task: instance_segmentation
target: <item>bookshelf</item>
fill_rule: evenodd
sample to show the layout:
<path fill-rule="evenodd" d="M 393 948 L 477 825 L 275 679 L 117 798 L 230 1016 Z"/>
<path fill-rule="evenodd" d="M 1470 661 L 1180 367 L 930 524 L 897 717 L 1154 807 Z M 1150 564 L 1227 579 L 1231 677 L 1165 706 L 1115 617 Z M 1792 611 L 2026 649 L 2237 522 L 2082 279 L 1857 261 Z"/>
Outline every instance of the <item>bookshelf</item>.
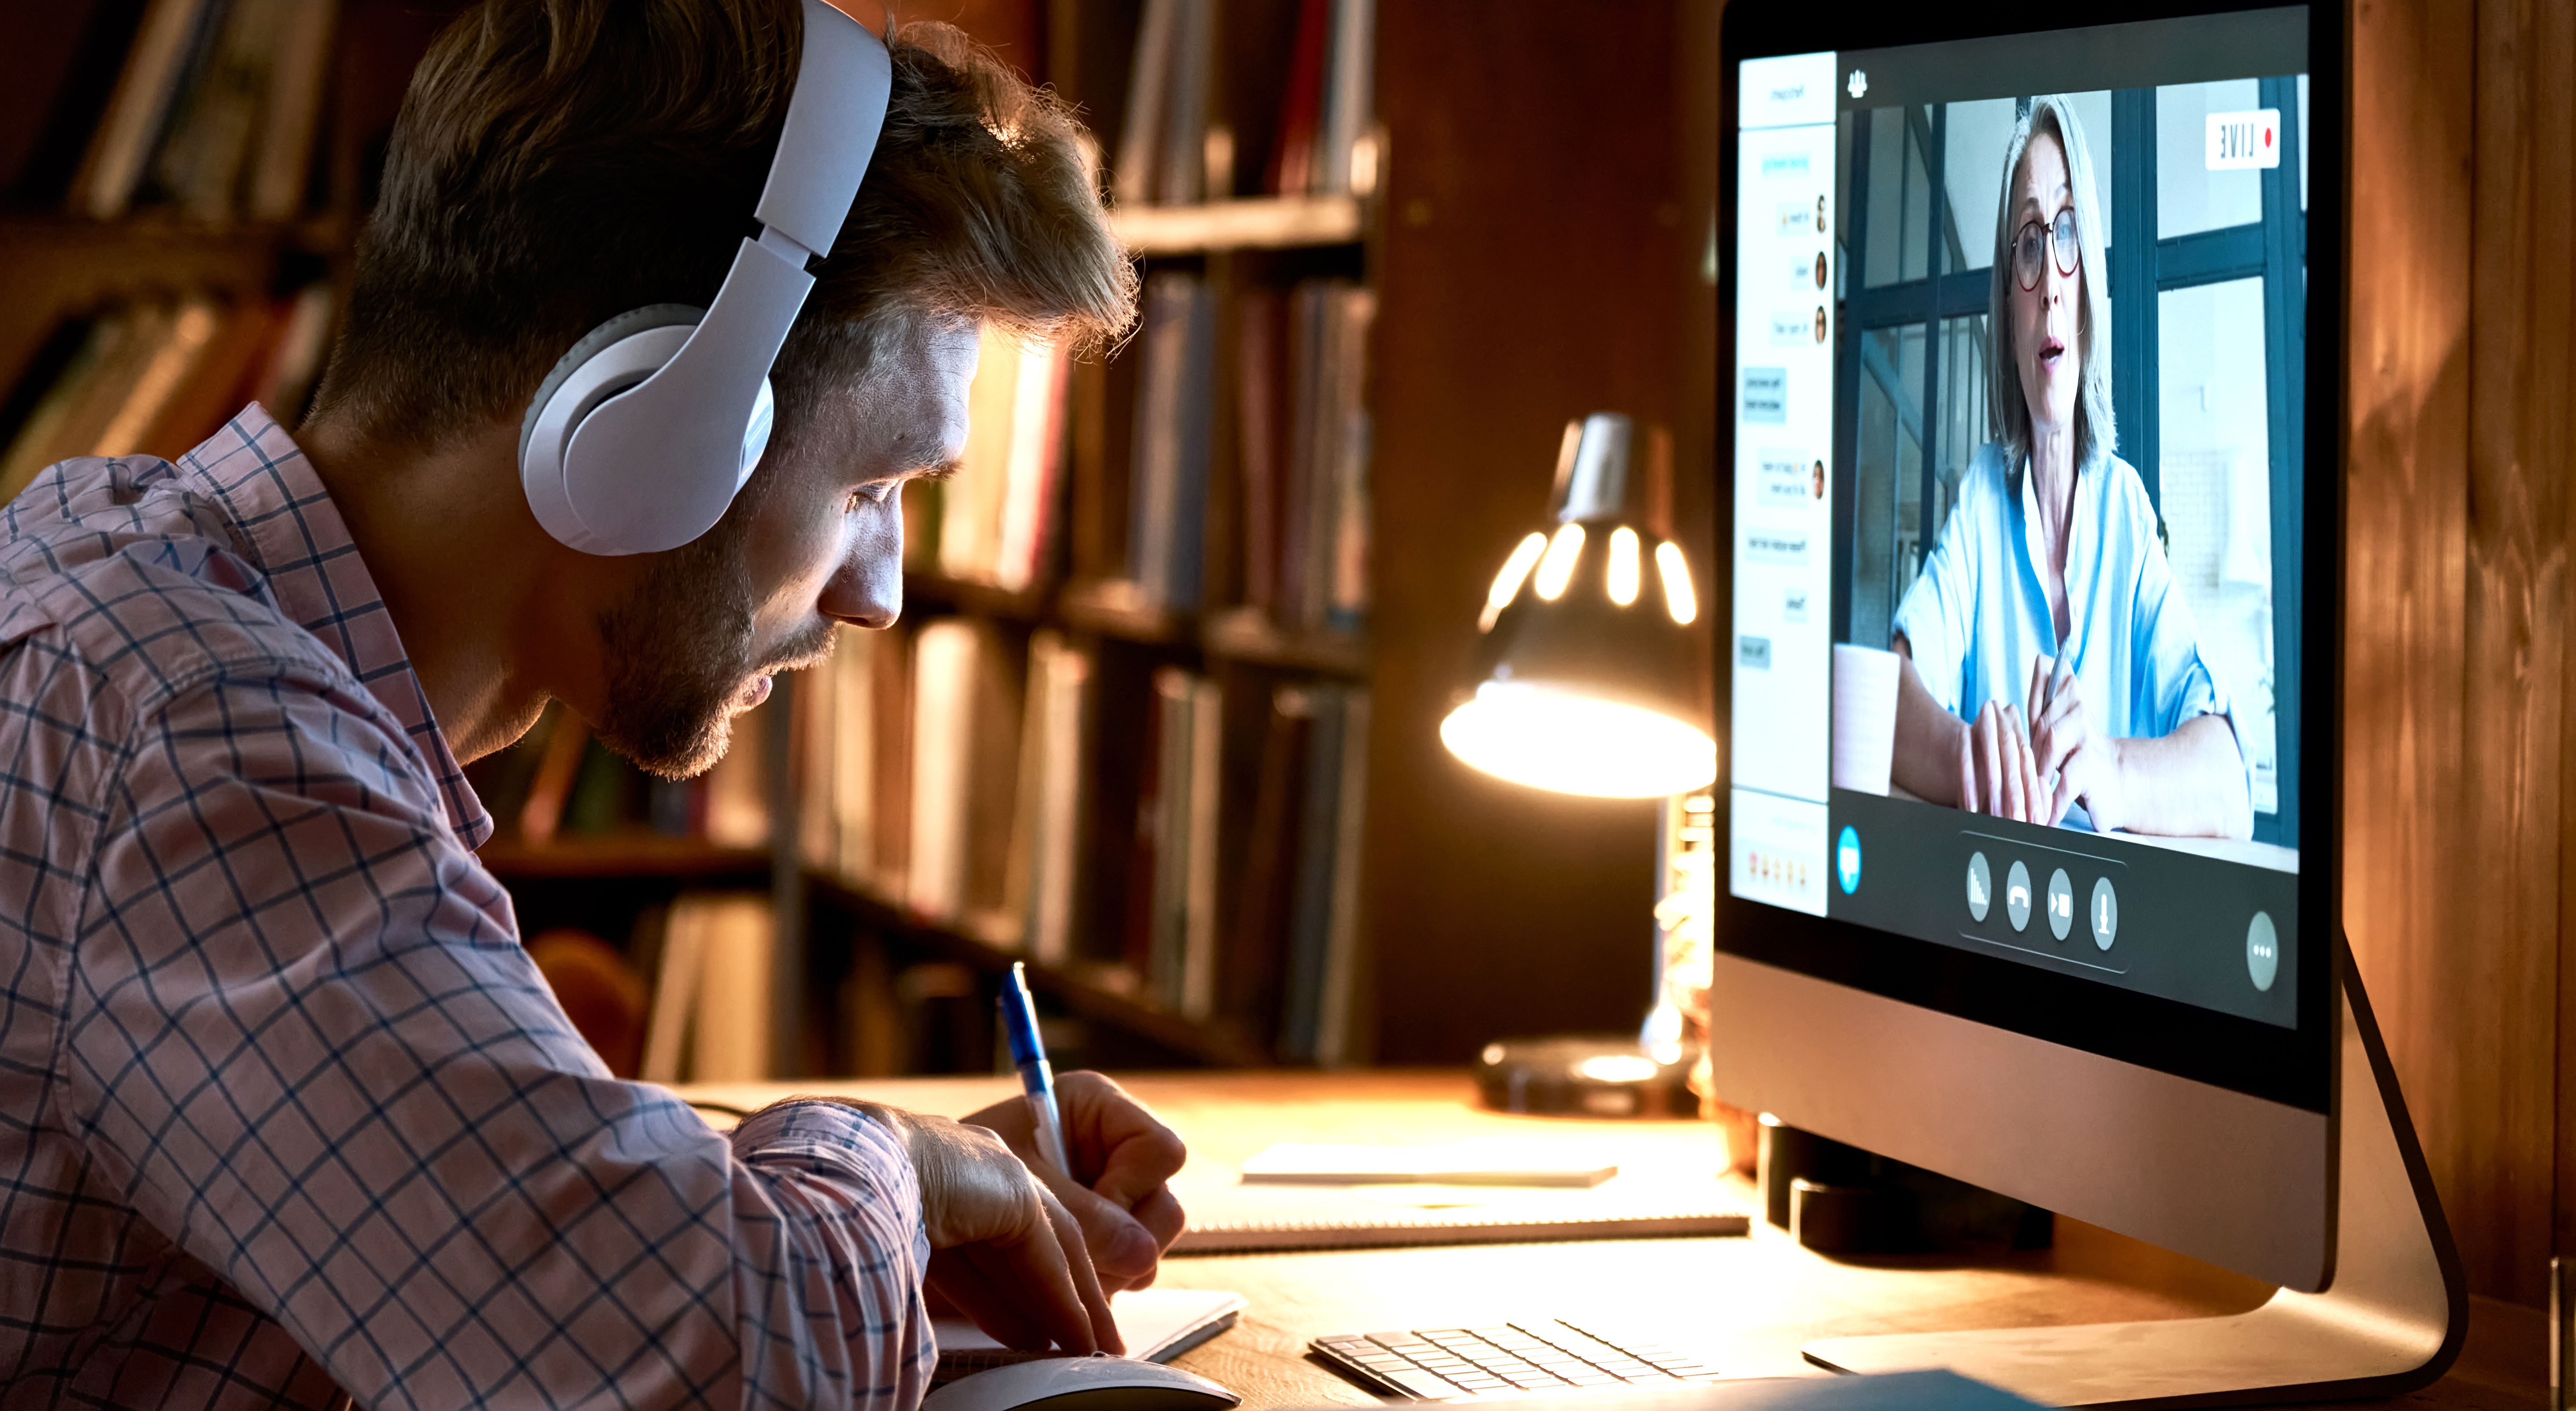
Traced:
<path fill-rule="evenodd" d="M 978 500 L 964 486 L 1009 484 L 1011 450 L 949 489 L 986 519 L 979 553 L 938 552 L 936 520 L 913 526 L 905 620 L 865 653 L 880 660 L 871 686 L 854 675 L 784 679 L 728 775 L 681 790 L 651 784 L 590 751 L 569 753 L 564 820 L 538 840 L 521 831 L 538 739 L 474 768 L 502 831 L 481 855 L 513 893 L 528 933 L 584 928 L 652 977 L 668 963 L 692 898 L 757 899 L 769 909 L 761 992 L 779 1076 L 991 1066 L 990 986 L 1013 958 L 1031 961 L 1060 1061 L 1149 1066 L 1461 1060 L 1487 1037 L 1536 1029 L 1616 1028 L 1644 1001 L 1651 852 L 1647 809 L 1540 799 L 1468 775 L 1439 751 L 1434 730 L 1471 645 L 1484 578 L 1543 502 L 1558 426 L 1603 406 L 1673 427 L 1681 446 L 1681 526 L 1705 564 L 1714 308 L 1696 274 L 1714 147 L 1700 155 L 1685 70 L 1696 25 L 1680 0 L 1648 0 L 1626 25 L 1569 28 L 1460 0 L 974 0 L 958 21 L 1075 102 L 1100 137 L 1110 180 L 1151 149 L 1158 183 L 1122 190 L 1113 218 L 1170 330 L 1148 327 L 1106 360 L 1018 374 L 1043 408 L 1035 487 Z M 108 221 L 61 215 L 61 199 L 0 205 L 0 386 L 18 390 L 66 319 L 139 294 L 201 292 L 245 304 L 343 288 L 409 69 L 460 0 L 339 0 L 305 201 L 276 221 L 205 222 L 146 206 Z M 970 806 L 1005 822 L 960 842 L 949 905 L 916 874 L 915 810 L 900 786 L 921 761 L 909 719 L 926 639 L 1007 685 L 973 765 L 1008 763 L 1009 786 Z M 1077 680 L 1073 750 L 1039 751 L 1030 778 L 1071 778 L 1072 822 L 1043 866 L 1013 838 L 1032 682 Z M 1319 23 L 1327 50 L 1344 15 L 1379 76 L 1354 90 L 1371 97 L 1328 115 L 1329 54 L 1299 68 Z M 1130 118 L 1153 65 L 1196 65 L 1197 115 L 1148 123 L 1138 149 Z M 1173 495 L 1174 456 L 1148 456 L 1154 418 L 1186 413 L 1187 513 L 1153 509 Z M 1203 5 L 1196 60 L 1159 59 L 1145 32 Z M 858 718 L 874 758 L 858 786 L 817 764 Z M 1214 847 L 1157 881 L 1152 841 L 1210 827 Z M 1282 129 L 1305 125 L 1306 175 L 1281 194 Z M 1032 871 L 1075 878 L 1035 931 Z M 1584 122 L 1508 94 L 1585 93 Z M 1180 722 L 1209 738 L 1173 756 L 1164 742 Z M 1172 766 L 1214 783 L 1157 794 Z M 1293 423 L 1310 414 L 1331 433 L 1298 446 Z"/>
<path fill-rule="evenodd" d="M 1148 258 L 1239 250 L 1271 250 L 1358 244 L 1363 236 L 1366 205 L 1360 198 L 1348 195 L 1272 196 L 1210 201 L 1188 206 L 1121 208 L 1113 213 L 1113 225 L 1122 243 L 1139 256 Z"/>

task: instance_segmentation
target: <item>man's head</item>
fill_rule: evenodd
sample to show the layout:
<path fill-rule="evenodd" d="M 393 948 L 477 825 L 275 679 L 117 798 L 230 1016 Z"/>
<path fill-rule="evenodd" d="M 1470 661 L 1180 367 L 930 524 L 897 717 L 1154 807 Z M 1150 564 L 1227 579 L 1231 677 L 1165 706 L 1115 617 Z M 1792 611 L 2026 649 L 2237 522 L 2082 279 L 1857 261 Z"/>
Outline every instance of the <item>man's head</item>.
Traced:
<path fill-rule="evenodd" d="M 953 464 L 965 438 L 965 393 L 982 324 L 1078 347 L 1116 335 L 1131 318 L 1135 277 L 1107 228 L 1077 127 L 1059 106 L 945 25 L 912 25 L 894 40 L 890 111 L 855 203 L 771 375 L 778 401 L 775 434 L 760 469 L 713 532 L 667 555 L 566 561 L 577 588 L 598 587 L 596 683 L 550 682 L 613 746 L 658 773 L 692 774 L 722 754 L 732 715 L 765 694 L 766 672 L 818 657 L 836 621 L 884 627 L 900 609 L 900 484 Z M 657 303 L 708 305 L 746 234 L 792 90 L 803 29 L 798 0 L 485 0 L 444 34 L 416 74 L 394 134 L 381 199 L 361 246 L 349 317 L 314 414 L 344 438 L 425 452 L 516 426 L 547 370 L 585 332 L 624 310 Z"/>

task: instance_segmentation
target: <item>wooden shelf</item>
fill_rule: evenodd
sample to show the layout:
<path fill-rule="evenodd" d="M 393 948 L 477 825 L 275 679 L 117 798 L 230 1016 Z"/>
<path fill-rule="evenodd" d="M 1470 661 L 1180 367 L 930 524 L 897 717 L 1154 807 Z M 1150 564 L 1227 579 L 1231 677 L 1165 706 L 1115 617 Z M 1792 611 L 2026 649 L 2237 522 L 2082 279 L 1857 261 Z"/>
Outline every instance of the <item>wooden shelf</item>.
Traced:
<path fill-rule="evenodd" d="M 1133 978 L 1094 967 L 1045 965 L 883 896 L 870 885 L 832 874 L 816 873 L 809 880 L 849 908 L 881 923 L 888 923 L 947 958 L 990 972 L 1006 971 L 1013 962 L 1025 962 L 1032 987 L 1060 998 L 1068 1010 L 1213 1065 L 1228 1067 L 1268 1067 L 1273 1063 L 1268 1054 L 1226 1027 L 1188 1019 L 1128 993 Z"/>
<path fill-rule="evenodd" d="M 725 847 L 700 839 L 645 833 L 563 836 L 537 846 L 512 838 L 494 838 L 477 855 L 494 876 L 507 880 L 663 877 L 701 881 L 718 878 L 751 879 L 766 876 L 773 867 L 772 853 L 765 849 Z"/>
<path fill-rule="evenodd" d="M 1366 676 L 1370 670 L 1369 643 L 1364 635 L 1338 632 L 1299 632 L 1280 629 L 1255 607 L 1229 609 L 1208 619 L 1203 628 L 1204 647 L 1208 655 L 1248 663 L 1356 677 Z"/>
<path fill-rule="evenodd" d="M 1172 207 L 1143 206 L 1118 208 L 1111 212 L 1112 227 L 1120 240 L 1132 253 L 1148 255 L 1201 253 L 1233 249 L 1277 249 L 1355 244 L 1362 239 L 1364 225 L 1362 201 L 1351 196 L 1251 198 Z"/>
<path fill-rule="evenodd" d="M 1161 645 L 1191 639 L 1191 619 L 1149 603 L 1138 585 L 1124 580 L 1091 580 L 1068 587 L 1059 600 L 1059 612 L 1068 625 L 1135 642 Z"/>
<path fill-rule="evenodd" d="M 907 603 L 916 600 L 980 616 L 1023 622 L 1042 621 L 1046 615 L 1049 595 L 1044 587 L 1015 592 L 994 585 L 935 574 L 907 571 L 903 577 Z"/>

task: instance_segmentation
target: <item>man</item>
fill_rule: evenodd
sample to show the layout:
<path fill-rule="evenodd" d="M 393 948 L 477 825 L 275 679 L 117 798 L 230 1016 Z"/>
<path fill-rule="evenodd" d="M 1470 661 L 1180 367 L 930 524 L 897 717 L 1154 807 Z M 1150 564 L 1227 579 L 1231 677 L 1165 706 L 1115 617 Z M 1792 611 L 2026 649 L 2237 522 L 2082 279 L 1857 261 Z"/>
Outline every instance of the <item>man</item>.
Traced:
<path fill-rule="evenodd" d="M 669 554 L 596 558 L 556 544 L 532 518 L 515 468 L 520 420 L 550 365 L 591 326 L 643 304 L 710 301 L 755 202 L 797 72 L 797 0 L 488 0 L 443 35 L 412 83 L 356 270 L 347 324 L 312 418 L 292 437 L 255 406 L 183 460 L 81 459 L 51 469 L 0 515 L 0 1404 L 253 1406 L 538 1404 L 911 1406 L 931 1362 L 922 1284 L 1017 1345 L 1118 1350 L 1104 1291 L 1148 1281 L 1181 1216 L 1164 1184 L 1183 1156 L 1176 1138 L 1103 1078 L 1065 1083 L 1075 1173 L 1032 1172 L 1018 1103 L 961 1124 L 844 1103 L 782 1103 L 721 1137 L 663 1092 L 614 1080 L 574 1033 L 519 946 L 508 898 L 470 853 L 492 828 L 458 766 L 514 741 L 552 698 L 644 767 L 677 777 L 705 769 L 774 672 L 818 660 L 838 623 L 882 628 L 900 611 L 900 488 L 957 460 L 980 325 L 1096 343 L 1131 319 L 1134 279 L 1108 231 L 1070 119 L 949 29 L 918 26 L 893 46 L 893 103 L 864 185 L 775 372 L 777 431 L 761 467 L 715 531 Z"/>

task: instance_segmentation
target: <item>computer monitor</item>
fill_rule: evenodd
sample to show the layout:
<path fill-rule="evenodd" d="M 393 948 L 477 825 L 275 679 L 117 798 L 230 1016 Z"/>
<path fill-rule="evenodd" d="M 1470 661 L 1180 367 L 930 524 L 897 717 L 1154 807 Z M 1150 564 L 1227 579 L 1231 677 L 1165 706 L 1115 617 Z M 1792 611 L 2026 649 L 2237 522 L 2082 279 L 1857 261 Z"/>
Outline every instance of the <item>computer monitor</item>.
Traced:
<path fill-rule="evenodd" d="M 2339 923 L 2339 760 L 2345 88 L 2342 6 L 1827 7 L 1786 0 L 1730 5 L 1723 23 L 1719 321 L 1733 335 L 1721 435 L 1720 712 L 1728 863 L 1719 901 L 1711 1050 L 1721 1098 L 2303 1292 L 2333 1285 L 2357 1124 L 2335 1121 L 2356 1080 L 2394 1114 L 2393 1178 L 2371 1146 L 2374 1189 L 2424 1192 L 2402 1111 L 2348 1046 Z"/>

